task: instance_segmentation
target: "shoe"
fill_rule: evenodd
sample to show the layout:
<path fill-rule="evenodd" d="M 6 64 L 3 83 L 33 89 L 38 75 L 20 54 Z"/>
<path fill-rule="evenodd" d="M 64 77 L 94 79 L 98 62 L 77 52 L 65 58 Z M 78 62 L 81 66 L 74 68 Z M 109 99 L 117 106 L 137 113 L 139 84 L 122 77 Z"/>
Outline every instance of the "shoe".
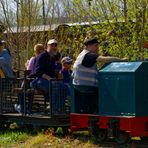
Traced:
<path fill-rule="evenodd" d="M 48 105 L 47 107 L 46 105 L 46 110 L 50 110 L 50 105 Z"/>
<path fill-rule="evenodd" d="M 14 105 L 15 111 L 18 111 L 16 112 L 21 113 L 21 106 L 17 104 Z"/>

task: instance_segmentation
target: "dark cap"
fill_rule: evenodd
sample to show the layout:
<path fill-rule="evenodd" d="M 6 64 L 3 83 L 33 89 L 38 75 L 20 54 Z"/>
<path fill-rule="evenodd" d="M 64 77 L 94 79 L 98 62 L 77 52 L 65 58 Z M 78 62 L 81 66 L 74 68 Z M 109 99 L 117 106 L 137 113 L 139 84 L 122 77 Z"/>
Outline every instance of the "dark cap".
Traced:
<path fill-rule="evenodd" d="M 90 45 L 94 44 L 99 43 L 97 39 L 96 38 L 92 38 L 90 39 L 85 39 L 84 44 L 84 45 L 88 46 L 86 45 Z"/>

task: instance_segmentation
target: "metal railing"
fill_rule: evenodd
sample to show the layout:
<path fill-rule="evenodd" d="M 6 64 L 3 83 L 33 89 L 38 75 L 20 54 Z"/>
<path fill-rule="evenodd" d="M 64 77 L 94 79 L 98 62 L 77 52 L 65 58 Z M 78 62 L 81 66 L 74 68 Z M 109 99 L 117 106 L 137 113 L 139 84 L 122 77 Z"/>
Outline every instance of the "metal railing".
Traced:
<path fill-rule="evenodd" d="M 22 81 L 22 79 L 10 79 L 0 78 L 0 113 L 7 112 L 14 112 L 14 105 L 17 101 L 17 91 L 16 93 L 15 88 L 19 87 L 21 85 Z"/>
<path fill-rule="evenodd" d="M 18 94 L 21 93 L 22 93 L 23 97 L 23 109 L 22 107 L 23 113 L 21 114 L 26 115 L 27 113 L 27 107 L 30 102 L 32 106 L 31 108 L 33 111 L 33 107 L 35 104 L 35 93 L 34 95 L 35 90 L 30 88 L 26 88 L 26 86 L 22 88 L 21 89 L 21 85 L 24 80 L 25 79 L 9 79 L 1 78 L 0 81 L 0 113 L 16 113 L 16 112 L 14 108 L 14 104 L 17 104 L 18 100 Z M 49 92 L 49 103 L 47 99 L 45 103 L 49 106 L 48 111 L 48 115 L 52 116 L 57 115 L 65 115 L 69 114 L 70 111 L 68 102 L 70 102 L 69 98 L 67 95 L 67 88 L 63 81 L 61 80 L 54 79 L 49 82 L 50 83 Z M 28 96 L 28 95 L 30 93 L 32 93 L 33 97 L 33 99 L 31 103 Z M 41 105 L 44 100 L 42 98 L 42 103 L 40 100 L 39 102 Z M 38 107 L 38 111 L 42 111 L 40 110 L 40 104 Z M 46 106 L 45 106 L 44 110 L 45 111 L 46 110 Z M 37 113 L 40 114 L 40 112 Z M 46 112 L 47 114 L 47 111 Z"/>

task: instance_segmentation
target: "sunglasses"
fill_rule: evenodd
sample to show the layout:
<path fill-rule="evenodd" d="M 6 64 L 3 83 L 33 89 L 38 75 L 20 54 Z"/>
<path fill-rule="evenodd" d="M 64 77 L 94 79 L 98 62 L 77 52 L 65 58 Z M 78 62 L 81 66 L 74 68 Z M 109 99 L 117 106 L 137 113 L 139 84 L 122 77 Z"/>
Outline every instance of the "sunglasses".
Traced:
<path fill-rule="evenodd" d="M 56 43 L 52 43 L 51 46 L 57 46 L 57 44 Z"/>
<path fill-rule="evenodd" d="M 62 63 L 64 64 L 71 65 L 73 63 L 69 62 L 65 62 L 67 63 Z"/>

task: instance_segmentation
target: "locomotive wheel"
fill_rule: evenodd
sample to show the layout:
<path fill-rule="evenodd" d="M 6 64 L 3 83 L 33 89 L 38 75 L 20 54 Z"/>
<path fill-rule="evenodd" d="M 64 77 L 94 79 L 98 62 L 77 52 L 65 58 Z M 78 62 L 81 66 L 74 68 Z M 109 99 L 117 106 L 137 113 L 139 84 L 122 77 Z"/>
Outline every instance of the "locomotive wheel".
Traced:
<path fill-rule="evenodd" d="M 142 142 L 144 142 L 148 143 L 148 137 L 140 137 Z"/>
<path fill-rule="evenodd" d="M 96 126 L 97 120 L 98 119 L 91 119 L 89 122 L 88 131 L 91 136 L 96 136 L 98 132 L 98 127 Z"/>
<path fill-rule="evenodd" d="M 103 129 L 99 129 L 95 127 L 91 128 L 89 128 L 89 131 L 90 135 L 94 137 L 97 143 L 98 142 L 102 142 L 106 141 L 107 137 L 108 137 L 107 130 Z"/>
<path fill-rule="evenodd" d="M 116 142 L 121 145 L 124 144 L 125 144 L 129 143 L 131 139 L 128 133 L 123 131 L 120 131 L 118 137 L 116 137 Z"/>
<path fill-rule="evenodd" d="M 96 136 L 98 132 L 98 129 L 95 127 L 90 126 L 88 129 L 89 134 L 92 136 Z"/>
<path fill-rule="evenodd" d="M 99 129 L 98 133 L 96 138 L 98 138 L 98 142 L 102 142 L 106 141 L 107 137 L 108 133 L 107 135 L 107 130 L 103 129 Z"/>

